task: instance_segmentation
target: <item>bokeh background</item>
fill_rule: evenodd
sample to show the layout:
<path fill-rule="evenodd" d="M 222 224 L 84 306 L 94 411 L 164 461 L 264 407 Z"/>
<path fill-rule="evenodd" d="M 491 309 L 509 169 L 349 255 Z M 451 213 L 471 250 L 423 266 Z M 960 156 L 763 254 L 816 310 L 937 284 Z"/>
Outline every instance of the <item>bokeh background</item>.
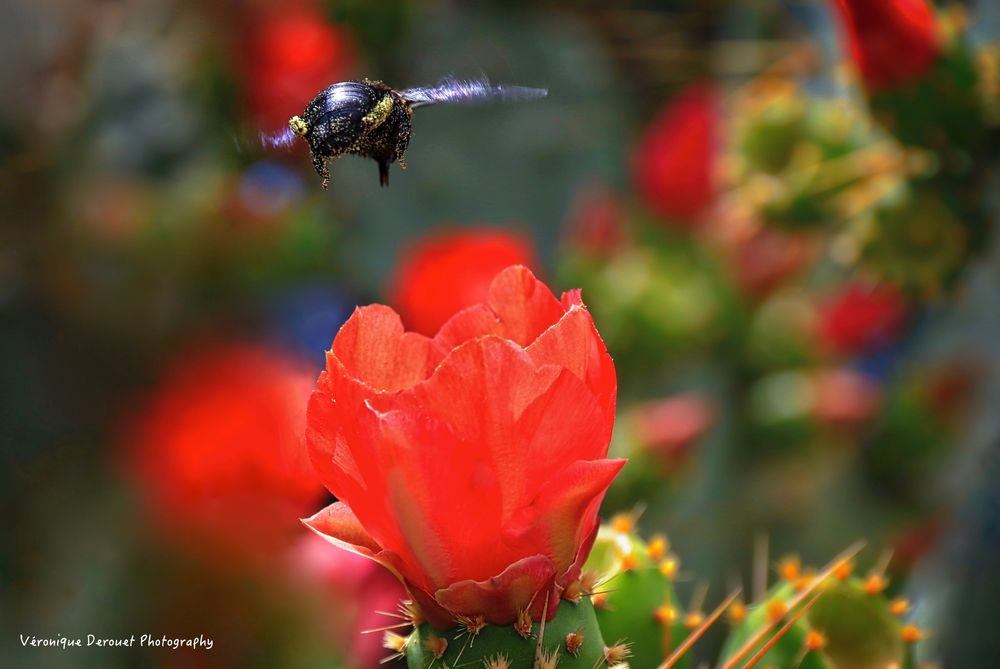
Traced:
<path fill-rule="evenodd" d="M 14 667 L 373 667 L 386 652 L 370 629 L 389 625 L 400 592 L 384 573 L 307 537 L 296 521 L 330 500 L 313 478 L 301 446 L 303 406 L 334 334 L 355 305 L 378 301 L 395 306 L 409 327 L 430 333 L 453 311 L 481 299 L 494 272 L 513 262 L 528 264 L 556 290 L 580 286 L 619 368 L 619 416 L 612 450 L 633 459 L 606 497 L 606 513 L 632 512 L 645 533 L 665 531 L 682 563 L 681 600 L 708 582 L 711 602 L 737 583 L 751 584 L 754 550 L 766 537 L 771 563 L 790 553 L 820 564 L 859 537 L 869 542 L 858 569 L 886 567 L 891 590 L 913 600 L 913 621 L 929 632 L 924 657 L 950 667 L 995 666 L 1000 657 L 995 619 L 1000 589 L 1000 250 L 992 233 L 998 221 L 998 9 L 990 0 L 920 12 L 902 1 L 865 24 L 875 57 L 856 66 L 843 13 L 823 0 L 665 0 L 660 2 L 170 1 L 11 0 L 0 9 L 0 327 L 3 665 Z M 375 163 L 350 156 L 334 163 L 331 190 L 323 192 L 303 146 L 267 151 L 258 134 L 277 130 L 328 82 L 370 76 L 400 88 L 432 84 L 447 74 L 549 88 L 546 100 L 520 104 L 420 109 L 404 171 L 393 165 L 389 188 L 379 188 Z M 119 637 L 212 637 L 213 650 L 129 648 L 26 649 L 18 636 Z M 711 658 L 725 635 L 723 627 L 697 647 L 697 657 Z"/>

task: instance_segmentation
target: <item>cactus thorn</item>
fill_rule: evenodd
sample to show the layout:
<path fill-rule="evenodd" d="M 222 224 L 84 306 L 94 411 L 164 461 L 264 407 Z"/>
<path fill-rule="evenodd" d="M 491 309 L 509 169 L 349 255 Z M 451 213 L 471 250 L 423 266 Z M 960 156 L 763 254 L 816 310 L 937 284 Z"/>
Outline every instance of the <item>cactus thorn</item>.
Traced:
<path fill-rule="evenodd" d="M 565 645 L 567 652 L 573 656 L 577 656 L 585 640 L 582 628 L 578 628 L 576 631 L 568 633 L 565 640 Z"/>
<path fill-rule="evenodd" d="M 779 562 L 777 569 L 778 573 L 783 580 L 790 582 L 794 582 L 801 576 L 801 565 L 799 557 L 795 555 L 784 556 Z"/>
<path fill-rule="evenodd" d="M 824 635 L 815 629 L 810 629 L 806 635 L 805 646 L 807 652 L 814 652 L 820 650 L 826 646 L 827 641 Z"/>
<path fill-rule="evenodd" d="M 767 577 L 767 570 L 769 547 L 768 538 L 766 534 L 758 534 L 755 538 L 754 544 L 753 565 L 753 599 L 757 601 L 764 599 L 768 590 Z"/>
<path fill-rule="evenodd" d="M 728 618 L 731 625 L 735 626 L 741 623 L 746 619 L 747 613 L 745 604 L 739 599 L 735 599 L 727 610 Z"/>
<path fill-rule="evenodd" d="M 548 651 L 543 650 L 540 654 L 535 666 L 538 669 L 555 669 L 559 660 L 559 652 L 558 648 L 554 648 Z"/>
<path fill-rule="evenodd" d="M 752 669 L 788 631 L 812 606 L 818 599 L 821 593 L 816 593 L 807 601 L 805 605 L 794 614 L 750 659 L 743 667 L 743 669 Z"/>
<path fill-rule="evenodd" d="M 660 561 L 658 567 L 662 575 L 671 580 L 676 579 L 679 567 L 679 561 L 675 555 L 667 555 L 664 559 Z"/>
<path fill-rule="evenodd" d="M 850 577 L 853 572 L 854 566 L 852 560 L 847 560 L 838 564 L 832 573 L 838 581 L 845 581 Z"/>
<path fill-rule="evenodd" d="M 543 661 L 550 659 L 543 648 L 544 634 L 549 607 L 549 602 L 550 592 L 546 592 L 542 616 L 541 617 L 540 626 L 535 651 L 535 656 L 534 669 L 554 669 L 557 658 L 548 665 L 543 667 Z"/>
<path fill-rule="evenodd" d="M 392 654 L 382 659 L 380 663 L 385 663 L 395 659 L 404 657 L 411 637 L 406 637 L 391 631 L 386 631 L 383 636 L 383 647 L 388 650 L 392 651 Z"/>
<path fill-rule="evenodd" d="M 501 654 L 497 654 L 483 659 L 483 665 L 484 669 L 510 669 L 510 662 L 506 655 Z"/>
<path fill-rule="evenodd" d="M 784 618 L 788 612 L 788 606 L 783 600 L 776 598 L 767 602 L 766 607 L 766 612 L 769 623 L 776 624 Z"/>
<path fill-rule="evenodd" d="M 885 578 L 880 573 L 871 573 L 866 579 L 863 586 L 865 593 L 871 596 L 876 596 L 881 594 L 886 588 L 888 584 Z"/>
<path fill-rule="evenodd" d="M 889 608 L 891 613 L 896 616 L 904 616 L 910 609 L 910 603 L 905 597 L 900 597 L 890 601 Z"/>
<path fill-rule="evenodd" d="M 651 538 L 647 546 L 647 554 L 650 559 L 657 561 L 663 559 L 666 555 L 670 545 L 665 535 L 657 534 Z"/>
<path fill-rule="evenodd" d="M 693 645 L 737 599 L 741 595 L 741 590 L 737 589 L 728 596 L 702 623 L 697 629 L 691 632 L 688 636 L 673 652 L 664 662 L 659 665 L 656 669 L 669 669 L 675 665 L 687 652 Z"/>
<path fill-rule="evenodd" d="M 620 640 L 611 646 L 606 646 L 603 653 L 605 661 L 610 665 L 618 664 L 631 657 L 631 643 Z"/>
<path fill-rule="evenodd" d="M 486 625 L 485 618 L 483 615 L 470 616 L 458 615 L 455 620 L 463 629 L 462 634 L 468 634 L 470 647 L 476 636 L 483 630 Z"/>
<path fill-rule="evenodd" d="M 901 631 L 901 636 L 904 642 L 908 644 L 913 644 L 918 642 L 926 637 L 926 634 L 916 626 L 911 624 L 912 625 L 905 625 Z"/>
<path fill-rule="evenodd" d="M 430 634 L 423 642 L 425 648 L 433 655 L 435 659 L 440 659 L 446 651 L 448 646 L 448 640 L 433 634 Z"/>
<path fill-rule="evenodd" d="M 811 585 L 802 592 L 797 594 L 789 603 L 789 608 L 795 608 L 842 566 L 850 562 L 853 558 L 865 545 L 863 541 L 858 541 L 851 545 L 829 563 L 817 576 Z M 750 637 L 739 650 L 722 665 L 722 669 L 734 669 L 756 646 L 773 627 L 776 622 L 769 622 Z M 815 602 L 816 596 L 810 601 Z"/>
<path fill-rule="evenodd" d="M 654 616 L 661 625 L 668 626 L 677 620 L 679 616 L 678 612 L 675 608 L 668 604 L 664 604 L 657 609 L 654 613 Z"/>
<path fill-rule="evenodd" d="M 532 619 L 528 608 L 525 608 L 518 611 L 517 619 L 514 625 L 515 630 L 521 637 L 526 639 L 531 636 Z"/>

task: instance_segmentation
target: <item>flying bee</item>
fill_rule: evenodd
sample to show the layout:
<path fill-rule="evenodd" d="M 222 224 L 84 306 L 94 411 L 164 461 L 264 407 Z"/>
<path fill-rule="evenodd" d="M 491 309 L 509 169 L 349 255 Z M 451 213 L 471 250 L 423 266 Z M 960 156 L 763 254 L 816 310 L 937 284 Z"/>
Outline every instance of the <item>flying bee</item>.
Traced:
<path fill-rule="evenodd" d="M 323 189 L 328 188 L 330 180 L 329 161 L 344 154 L 353 154 L 374 159 L 378 164 L 380 184 L 387 187 L 390 163 L 397 162 L 405 169 L 404 155 L 410 140 L 414 109 L 435 104 L 454 104 L 538 99 L 547 95 L 547 90 L 518 86 L 492 85 L 486 79 L 466 80 L 447 77 L 436 86 L 396 90 L 381 82 L 364 79 L 334 83 L 317 94 L 300 115 L 291 117 L 286 131 L 270 137 L 262 136 L 263 141 L 272 145 L 289 145 L 297 136 L 305 139 L 311 150 L 313 166 L 322 179 Z"/>

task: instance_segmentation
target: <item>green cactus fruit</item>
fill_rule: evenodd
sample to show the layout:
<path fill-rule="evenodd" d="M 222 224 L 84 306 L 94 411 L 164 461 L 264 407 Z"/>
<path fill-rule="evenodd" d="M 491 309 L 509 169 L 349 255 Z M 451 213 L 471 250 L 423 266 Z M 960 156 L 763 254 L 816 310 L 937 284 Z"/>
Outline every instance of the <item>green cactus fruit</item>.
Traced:
<path fill-rule="evenodd" d="M 826 580 L 815 590 L 819 593 L 810 609 L 792 624 L 760 660 L 759 666 L 769 666 L 778 669 L 883 669 L 890 666 L 907 667 L 913 644 L 921 634 L 911 626 L 904 626 L 897 617 L 905 612 L 907 605 L 903 600 L 889 601 L 884 594 L 885 582 L 878 573 L 863 579 L 841 574 Z M 762 601 L 748 607 L 746 616 L 730 635 L 722 654 L 723 660 L 733 657 L 763 628 L 770 625 L 772 630 L 760 638 L 752 650 L 754 654 L 795 613 L 789 609 L 801 590 L 811 585 L 812 576 L 800 576 L 796 566 L 794 578 L 786 578 L 774 586 Z"/>
<path fill-rule="evenodd" d="M 677 558 L 667 553 L 666 539 L 658 536 L 646 543 L 632 532 L 632 522 L 625 513 L 600 529 L 594 548 L 584 568 L 588 572 L 597 574 L 597 594 L 592 597 L 602 633 L 608 641 L 629 643 L 631 653 L 628 663 L 631 669 L 654 669 L 688 636 L 687 623 L 699 621 L 697 613 L 685 615 L 680 611 L 672 581 L 677 571 Z M 676 667 L 687 666 L 683 659 Z"/>
<path fill-rule="evenodd" d="M 605 664 L 607 650 L 591 602 L 584 596 L 578 603 L 562 600 L 554 617 L 544 623 L 544 632 L 539 622 L 530 620 L 505 626 L 482 624 L 466 621 L 447 631 L 435 629 L 426 622 L 421 624 L 395 648 L 406 656 L 408 669 L 453 669 L 460 666 L 478 669 L 550 669 L 557 666 L 561 669 L 592 669 Z"/>

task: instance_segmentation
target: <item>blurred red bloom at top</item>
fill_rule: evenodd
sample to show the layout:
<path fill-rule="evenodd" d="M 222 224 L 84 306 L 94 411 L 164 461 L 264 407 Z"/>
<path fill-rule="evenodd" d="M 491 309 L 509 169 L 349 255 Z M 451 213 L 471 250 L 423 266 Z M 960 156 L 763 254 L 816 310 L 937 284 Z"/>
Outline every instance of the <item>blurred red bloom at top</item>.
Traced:
<path fill-rule="evenodd" d="M 845 24 L 847 41 L 852 56 L 869 90 L 877 91 L 905 85 L 919 78 L 930 69 L 939 52 L 933 8 L 924 0 L 837 0 L 835 5 L 839 10 Z"/>
<path fill-rule="evenodd" d="M 184 359 L 173 369 L 133 419 L 127 442 L 130 468 L 162 529 L 198 548 L 199 544 L 243 554 L 255 551 L 266 552 L 288 540 L 301 528 L 296 519 L 323 497 L 323 489 L 309 462 L 304 442 L 305 410 L 312 388 L 314 372 L 267 348 L 250 346 L 218 347 L 204 349 Z"/>
<path fill-rule="evenodd" d="M 830 299 L 821 310 L 820 336 L 823 342 L 832 352 L 842 355 L 858 355 L 870 352 L 879 347 L 894 342 L 900 335 L 908 318 L 908 310 L 904 297 L 897 289 L 888 285 L 876 287 L 856 283 L 847 285 Z"/>
<path fill-rule="evenodd" d="M 716 193 L 715 175 L 717 156 L 717 132 L 718 120 L 715 91 L 708 84 L 696 84 L 684 90 L 661 111 L 641 138 L 633 156 L 633 173 L 637 191 L 654 212 L 672 221 L 690 226 L 696 223 L 696 219 L 714 200 Z"/>
<path fill-rule="evenodd" d="M 460 310 L 485 300 L 494 276 L 503 269 L 512 265 L 534 266 L 535 262 L 534 248 L 527 239 L 508 231 L 489 229 L 476 229 L 468 231 L 443 232 L 426 238 L 404 252 L 389 292 L 391 301 L 398 310 L 406 326 L 426 335 L 432 335 L 451 317 Z"/>
<path fill-rule="evenodd" d="M 433 338 L 405 331 L 399 318 L 390 308 L 378 305 L 358 309 L 336 336 L 309 406 L 307 436 L 311 457 L 324 483 L 341 500 L 308 519 L 307 524 L 336 544 L 381 562 L 403 579 L 424 616 L 438 627 L 453 627 L 457 615 L 483 615 L 490 624 L 509 624 L 526 609 L 536 619 L 554 613 L 563 590 L 577 579 L 598 530 L 597 510 L 604 493 L 625 461 L 606 459 L 614 418 L 616 390 L 615 368 L 577 291 L 565 293 L 560 301 L 524 267 L 509 267 L 494 278 L 487 301 L 457 313 Z"/>
<path fill-rule="evenodd" d="M 301 2 L 292 8 L 284 5 L 259 15 L 252 23 L 245 38 L 242 65 L 246 100 L 255 122 L 267 130 L 284 127 L 292 115 L 300 113 L 309 101 L 321 90 L 332 83 L 350 78 L 355 66 L 355 49 L 350 35 L 341 28 L 328 22 L 318 10 Z"/>

